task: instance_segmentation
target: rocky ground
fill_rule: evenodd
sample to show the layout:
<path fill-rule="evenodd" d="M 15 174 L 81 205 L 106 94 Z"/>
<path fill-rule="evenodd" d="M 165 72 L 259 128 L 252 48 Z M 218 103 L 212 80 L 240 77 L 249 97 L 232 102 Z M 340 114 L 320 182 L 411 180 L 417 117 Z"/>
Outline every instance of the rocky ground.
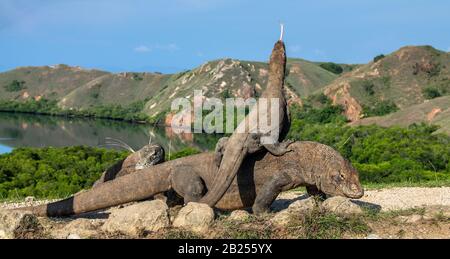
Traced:
<path fill-rule="evenodd" d="M 289 192 L 281 194 L 273 206 L 273 212 L 265 215 L 255 216 L 245 211 L 237 211 L 230 213 L 215 211 L 202 204 L 191 203 L 184 207 L 179 206 L 170 208 L 161 200 L 146 201 L 113 208 L 108 210 L 65 219 L 55 219 L 37 218 L 26 213 L 10 212 L 5 209 L 41 204 L 46 201 L 34 201 L 31 197 L 21 203 L 5 203 L 0 206 L 0 238 L 49 238 L 68 239 L 101 238 L 279 238 L 366 238 L 370 239 L 383 238 L 450 238 L 450 187 L 442 188 L 398 188 L 368 191 L 361 200 L 355 201 L 337 197 L 321 201 L 309 197 L 301 192 Z"/>

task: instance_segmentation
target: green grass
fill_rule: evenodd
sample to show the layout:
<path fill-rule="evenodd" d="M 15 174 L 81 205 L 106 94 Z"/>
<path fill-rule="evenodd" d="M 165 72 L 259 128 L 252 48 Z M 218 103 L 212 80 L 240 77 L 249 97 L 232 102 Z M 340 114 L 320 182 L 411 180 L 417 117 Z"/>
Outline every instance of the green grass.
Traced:
<path fill-rule="evenodd" d="M 370 228 L 360 217 L 354 216 L 339 216 L 335 214 L 317 211 L 305 216 L 301 221 L 301 225 L 303 229 L 300 233 L 299 238 L 314 239 L 338 239 L 342 238 L 345 234 L 362 235 L 366 235 L 370 232 Z"/>

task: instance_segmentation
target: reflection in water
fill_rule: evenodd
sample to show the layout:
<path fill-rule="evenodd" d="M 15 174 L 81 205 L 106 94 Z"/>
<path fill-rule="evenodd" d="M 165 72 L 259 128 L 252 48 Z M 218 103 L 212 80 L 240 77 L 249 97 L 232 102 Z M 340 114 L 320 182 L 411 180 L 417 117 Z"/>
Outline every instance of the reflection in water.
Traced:
<path fill-rule="evenodd" d="M 176 135 L 169 129 L 152 127 L 148 125 L 134 124 L 123 122 L 106 120 L 79 118 L 71 118 L 55 117 L 23 114 L 3 113 L 0 112 L 0 151 L 9 152 L 4 146 L 13 148 L 20 147 L 44 147 L 51 146 L 58 147 L 84 145 L 97 147 L 104 146 L 107 142 L 108 137 L 124 141 L 136 151 L 148 143 L 150 138 L 152 142 L 160 144 L 168 151 L 170 146 L 170 151 L 175 152 L 187 147 L 195 147 L 203 151 L 212 149 L 220 136 L 198 134 L 192 135 L 184 135 L 180 136 Z"/>
<path fill-rule="evenodd" d="M 11 148 L 8 147 L 0 144 L 0 154 L 7 153 L 11 151 Z"/>

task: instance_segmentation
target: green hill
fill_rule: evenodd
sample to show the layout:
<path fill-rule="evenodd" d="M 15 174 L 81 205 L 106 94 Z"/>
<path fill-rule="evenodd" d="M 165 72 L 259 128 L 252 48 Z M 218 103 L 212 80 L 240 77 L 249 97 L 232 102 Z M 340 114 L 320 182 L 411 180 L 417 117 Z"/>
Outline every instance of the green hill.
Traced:
<path fill-rule="evenodd" d="M 420 104 L 431 98 L 450 94 L 450 54 L 435 49 L 429 46 L 421 46 L 417 47 L 412 46 L 405 47 L 381 59 L 359 67 L 352 71 L 344 74 L 328 86 L 324 92 L 328 96 L 336 103 L 344 106 L 348 118 L 353 121 L 357 121 L 361 118 L 376 115 L 384 115 L 399 109 L 401 110 L 413 105 Z"/>
<path fill-rule="evenodd" d="M 144 112 L 152 117 L 169 110 L 172 100 L 179 97 L 193 97 L 193 90 L 203 90 L 204 96 L 221 98 L 228 97 L 258 97 L 265 87 L 268 74 L 268 67 L 266 63 L 224 59 L 210 62 L 192 70 L 177 74 L 139 73 L 128 72 L 116 74 L 95 70 L 87 70 L 77 67 L 71 67 L 64 65 L 20 68 L 0 74 L 0 100 L 23 102 L 43 99 L 56 100 L 60 108 L 66 110 L 82 110 L 105 105 L 121 105 L 125 107 L 139 101 L 146 101 Z M 288 63 L 289 75 L 287 79 L 288 85 L 288 94 L 292 102 L 301 102 L 299 96 L 307 96 L 313 92 L 321 89 L 339 76 L 321 68 L 320 64 L 301 60 L 293 60 Z"/>
<path fill-rule="evenodd" d="M 170 105 L 175 98 L 183 97 L 192 98 L 194 90 L 202 90 L 206 98 L 247 97 L 258 97 L 267 85 L 268 63 L 225 59 L 208 62 L 191 70 L 175 74 L 143 73 L 128 72 L 115 74 L 103 71 L 85 69 L 63 65 L 39 67 L 24 67 L 0 73 L 0 103 L 5 103 L 0 109 L 33 112 L 34 107 L 41 112 L 50 109 L 52 114 L 69 112 L 70 114 L 91 116 L 98 113 L 100 117 L 121 119 L 141 120 L 145 117 L 160 117 L 170 110 Z M 426 122 L 437 123 L 443 127 L 442 132 L 448 132 L 445 128 L 449 125 L 448 104 L 439 103 L 441 111 L 429 122 L 425 118 L 433 104 L 441 101 L 432 99 L 450 95 L 450 53 L 437 50 L 429 46 L 408 46 L 386 56 L 378 56 L 370 63 L 363 65 L 354 65 L 314 62 L 301 59 L 288 59 L 286 86 L 289 103 L 303 104 L 306 98 L 323 94 L 329 97 L 335 105 L 343 105 L 345 116 L 354 123 L 364 119 L 361 123 L 372 122 L 382 125 L 405 125 L 411 122 Z M 36 100 L 51 100 L 43 104 L 36 104 Z M 27 103 L 26 107 L 16 108 L 19 103 Z M 365 120 L 369 117 L 377 117 L 372 119 Z"/>
<path fill-rule="evenodd" d="M 397 125 L 400 126 L 408 126 L 414 123 L 419 123 L 424 122 L 430 124 L 437 125 L 441 127 L 437 132 L 440 133 L 444 133 L 450 135 L 450 96 L 446 96 L 431 100 L 421 104 L 411 106 L 389 115 L 382 117 L 374 117 L 368 118 L 352 123 L 352 125 L 369 125 L 374 124 L 386 127 Z"/>

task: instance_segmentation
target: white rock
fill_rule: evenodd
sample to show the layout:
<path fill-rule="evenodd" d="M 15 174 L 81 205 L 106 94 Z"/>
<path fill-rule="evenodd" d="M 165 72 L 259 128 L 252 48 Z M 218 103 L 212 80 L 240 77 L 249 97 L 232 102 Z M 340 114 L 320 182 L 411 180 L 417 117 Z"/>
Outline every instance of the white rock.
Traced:
<path fill-rule="evenodd" d="M 381 237 L 375 234 L 369 234 L 366 238 L 366 239 L 370 239 L 374 240 L 379 239 L 383 239 Z"/>
<path fill-rule="evenodd" d="M 35 202 L 36 198 L 35 200 L 35 197 L 31 196 L 27 197 L 25 199 L 26 204 L 27 203 L 31 203 Z"/>
<path fill-rule="evenodd" d="M 279 226 L 281 227 L 286 226 L 291 222 L 292 218 L 311 213 L 315 208 L 317 206 L 315 200 L 312 196 L 311 198 L 300 200 L 295 202 L 290 205 L 287 209 L 277 213 L 275 215 L 271 220 L 271 221 L 274 225 Z"/>
<path fill-rule="evenodd" d="M 276 226 L 283 227 L 288 225 L 291 221 L 293 216 L 292 212 L 291 212 L 287 210 L 283 210 L 283 211 L 276 213 L 275 215 L 271 220 L 272 223 Z"/>
<path fill-rule="evenodd" d="M 205 204 L 195 203 L 189 203 L 184 207 L 180 210 L 173 223 L 173 227 L 182 228 L 198 233 L 203 233 L 208 230 L 208 229 L 214 220 L 214 212 L 212 208 Z"/>
<path fill-rule="evenodd" d="M 231 221 L 242 222 L 248 220 L 250 217 L 250 213 L 246 211 L 242 210 L 236 210 L 231 213 L 227 220 Z"/>
<path fill-rule="evenodd" d="M 422 220 L 422 216 L 420 215 L 412 215 L 408 216 L 403 216 L 399 217 L 400 221 L 403 221 L 401 222 L 406 223 L 411 224 L 416 223 Z"/>
<path fill-rule="evenodd" d="M 312 196 L 311 198 L 300 200 L 293 203 L 289 206 L 287 210 L 292 213 L 300 214 L 304 214 L 312 212 L 316 206 L 316 202 L 314 198 Z"/>
<path fill-rule="evenodd" d="M 80 240 L 81 238 L 79 235 L 75 234 L 69 234 L 67 237 L 67 239 L 76 240 Z"/>
<path fill-rule="evenodd" d="M 322 208 L 323 208 L 328 211 L 338 214 L 344 215 L 357 214 L 361 214 L 364 212 L 363 211 L 360 206 L 359 206 L 351 201 L 350 199 L 342 197 L 333 197 L 326 200 L 322 203 Z"/>
<path fill-rule="evenodd" d="M 22 211 L 11 211 L 0 209 L 0 239 L 14 239 L 19 237 L 23 234 L 32 232 L 39 231 L 42 227 L 38 220 L 36 216 L 32 215 L 30 212 Z"/>
<path fill-rule="evenodd" d="M 52 236 L 59 239 L 69 239 L 70 236 L 75 237 L 72 239 L 87 239 L 92 238 L 98 235 L 98 231 L 103 223 L 103 220 L 78 219 L 77 219 L 70 222 L 61 229 L 56 231 L 52 232 Z M 78 236 L 80 238 L 74 238 Z"/>
<path fill-rule="evenodd" d="M 139 203 L 120 209 L 113 211 L 106 222 L 101 228 L 104 231 L 112 233 L 116 233 L 116 232 L 132 236 L 138 236 L 146 231 L 150 232 L 154 232 L 170 226 L 168 211 L 168 206 L 163 202 L 159 200 L 154 200 L 152 201 L 147 201 Z"/>

